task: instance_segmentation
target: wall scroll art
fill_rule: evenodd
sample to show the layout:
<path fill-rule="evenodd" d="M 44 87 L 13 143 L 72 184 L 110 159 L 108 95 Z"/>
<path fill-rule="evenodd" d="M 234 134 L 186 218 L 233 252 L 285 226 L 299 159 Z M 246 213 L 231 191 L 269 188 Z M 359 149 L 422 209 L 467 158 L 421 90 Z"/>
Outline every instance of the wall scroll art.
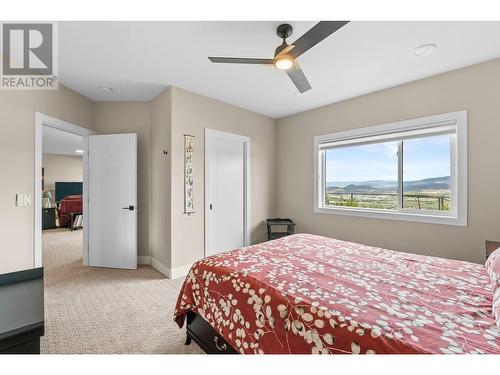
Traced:
<path fill-rule="evenodd" d="M 184 134 L 184 213 L 188 215 L 195 212 L 194 209 L 194 204 L 193 187 L 194 183 L 193 172 L 193 158 L 194 136 L 186 134 Z"/>

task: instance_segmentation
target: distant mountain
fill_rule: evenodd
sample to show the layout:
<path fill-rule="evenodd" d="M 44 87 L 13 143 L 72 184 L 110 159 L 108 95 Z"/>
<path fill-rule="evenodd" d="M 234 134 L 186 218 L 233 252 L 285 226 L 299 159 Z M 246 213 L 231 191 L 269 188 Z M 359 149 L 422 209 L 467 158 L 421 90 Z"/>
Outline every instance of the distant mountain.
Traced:
<path fill-rule="evenodd" d="M 408 191 L 431 190 L 441 190 L 450 189 L 450 176 L 446 176 L 442 177 L 430 178 L 426 179 L 413 181 L 409 181 L 403 184 L 403 189 Z"/>
<path fill-rule="evenodd" d="M 396 181 L 381 180 L 368 180 L 366 181 L 360 181 L 354 182 L 356 181 L 338 182 L 327 182 L 327 187 L 336 187 L 341 188 L 345 187 L 349 185 L 364 185 L 369 186 L 373 188 L 394 188 L 398 185 Z"/>
<path fill-rule="evenodd" d="M 375 180 L 367 180 L 369 181 L 347 182 L 327 182 L 327 191 L 330 192 L 347 193 L 362 192 L 393 192 L 397 190 L 397 181 Z M 444 176 L 442 177 L 430 178 L 419 180 L 409 181 L 403 182 L 403 190 L 408 191 L 444 190 L 450 188 L 450 176 Z"/>

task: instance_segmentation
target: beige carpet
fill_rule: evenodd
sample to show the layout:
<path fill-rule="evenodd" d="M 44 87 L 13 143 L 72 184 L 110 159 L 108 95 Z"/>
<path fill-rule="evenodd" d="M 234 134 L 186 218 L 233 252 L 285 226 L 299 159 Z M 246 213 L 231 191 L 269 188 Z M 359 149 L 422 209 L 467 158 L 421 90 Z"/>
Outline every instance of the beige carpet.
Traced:
<path fill-rule="evenodd" d="M 82 230 L 71 232 L 65 229 L 43 231 L 43 261 L 45 269 L 45 335 L 42 339 L 41 346 L 42 353 L 48 354 L 147 353 L 203 353 L 195 344 L 184 346 L 185 329 L 179 329 L 172 319 L 173 311 L 182 279 L 168 280 L 160 273 L 148 266 L 142 266 L 137 270 L 120 270 L 86 267 L 82 267 Z"/>

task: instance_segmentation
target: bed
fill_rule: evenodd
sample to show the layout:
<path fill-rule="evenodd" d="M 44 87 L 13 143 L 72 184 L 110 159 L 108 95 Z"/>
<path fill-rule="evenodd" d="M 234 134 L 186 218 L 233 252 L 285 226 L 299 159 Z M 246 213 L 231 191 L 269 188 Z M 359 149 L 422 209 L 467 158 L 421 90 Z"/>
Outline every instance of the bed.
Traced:
<path fill-rule="evenodd" d="M 73 224 L 72 219 L 75 214 L 81 214 L 83 209 L 83 182 L 55 182 L 55 197 L 56 205 L 58 210 L 59 222 L 59 227 L 66 227 L 73 228 Z"/>
<path fill-rule="evenodd" d="M 492 315 L 492 283 L 483 265 L 466 262 L 399 252 L 308 234 L 298 234 L 204 258 L 193 265 L 180 291 L 173 317 L 180 327 L 187 325 L 187 343 L 194 339 L 207 353 L 305 354 L 310 353 L 335 354 L 410 353 L 493 353 L 500 354 L 500 331 Z"/>
<path fill-rule="evenodd" d="M 83 211 L 83 195 L 68 195 L 63 198 L 58 204 L 59 226 L 62 227 L 68 227 L 71 229 L 73 229 L 75 225 L 74 220 L 75 215 L 81 215 Z"/>

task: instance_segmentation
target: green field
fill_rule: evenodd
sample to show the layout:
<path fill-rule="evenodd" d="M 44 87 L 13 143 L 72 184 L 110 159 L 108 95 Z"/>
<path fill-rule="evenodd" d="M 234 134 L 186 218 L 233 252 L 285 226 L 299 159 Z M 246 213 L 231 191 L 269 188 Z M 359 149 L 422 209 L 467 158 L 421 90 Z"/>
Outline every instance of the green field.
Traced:
<path fill-rule="evenodd" d="M 397 210 L 398 200 L 397 193 L 379 193 L 375 192 L 365 193 L 326 192 L 325 203 L 328 206 L 338 206 Z M 450 190 L 427 190 L 425 191 L 416 191 L 414 192 L 408 191 L 403 194 L 403 207 L 408 209 L 450 211 L 451 209 Z"/>

